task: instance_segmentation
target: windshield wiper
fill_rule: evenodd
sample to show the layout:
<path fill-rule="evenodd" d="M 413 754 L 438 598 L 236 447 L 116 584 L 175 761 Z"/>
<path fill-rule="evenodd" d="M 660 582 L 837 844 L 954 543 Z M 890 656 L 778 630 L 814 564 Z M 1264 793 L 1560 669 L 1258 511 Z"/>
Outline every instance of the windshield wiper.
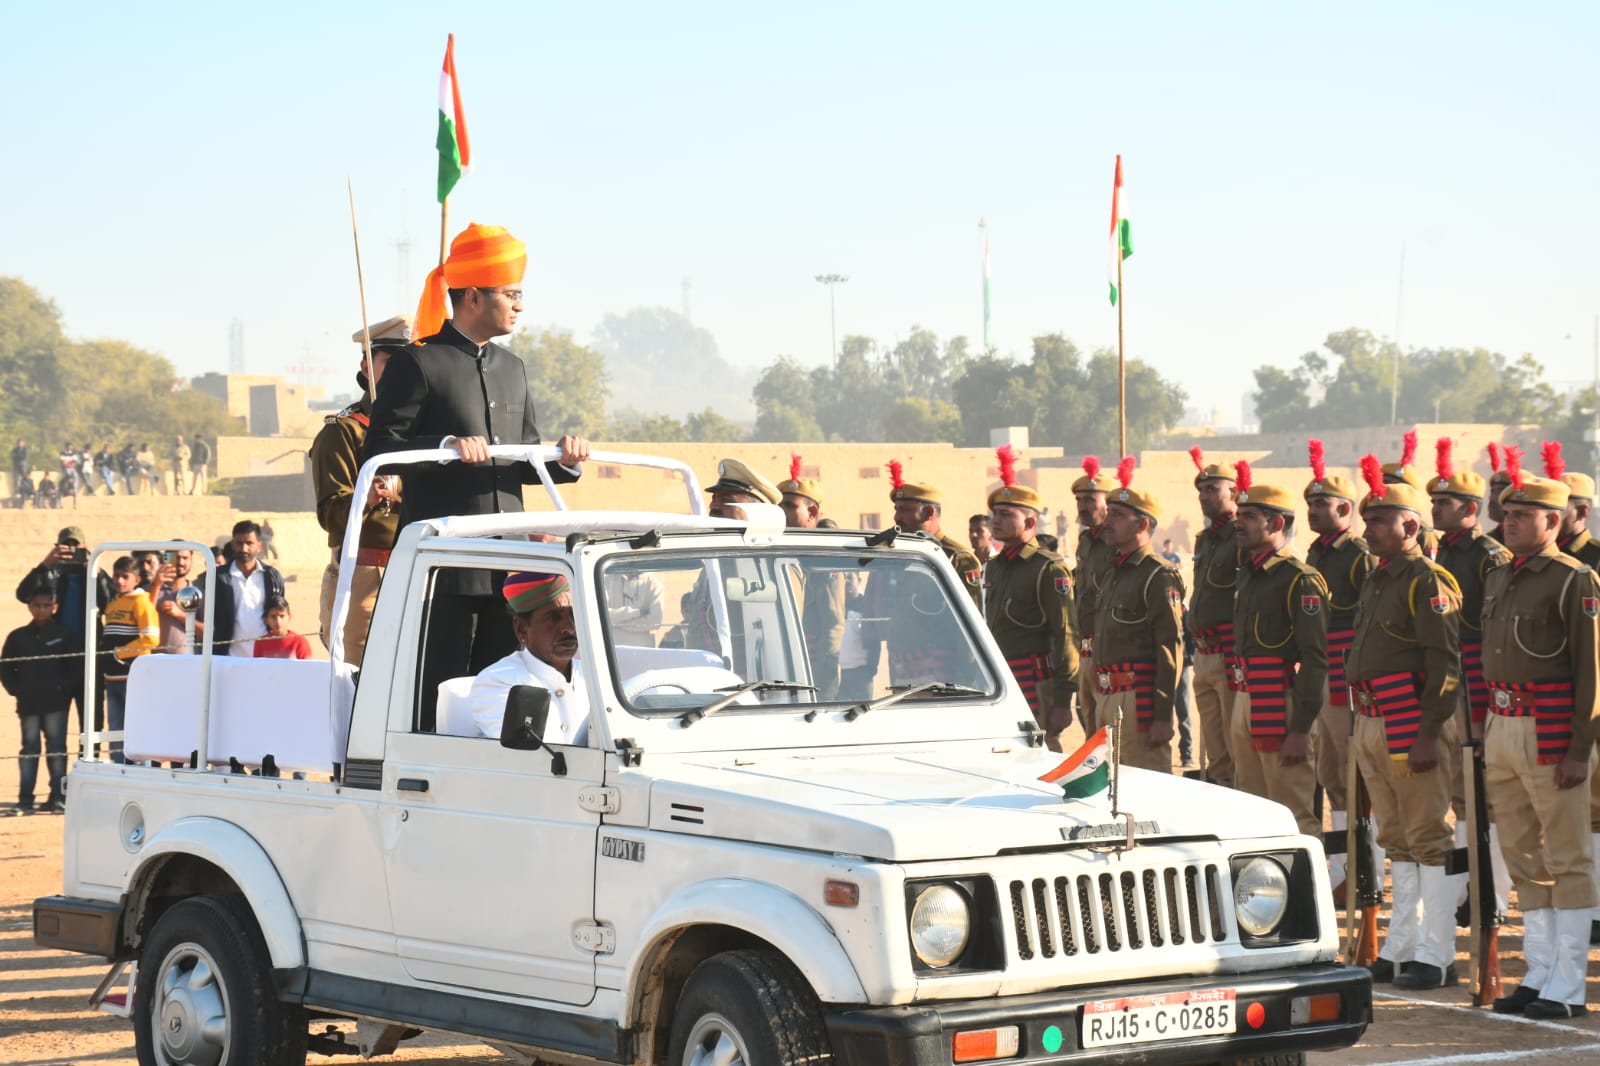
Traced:
<path fill-rule="evenodd" d="M 986 695 L 983 691 L 951 682 L 930 681 L 912 685 L 892 686 L 887 695 L 853 706 L 846 711 L 844 717 L 846 721 L 853 721 L 871 710 L 887 707 L 913 696 L 922 695 L 941 698 L 948 697 L 981 696 Z"/>
<path fill-rule="evenodd" d="M 767 680 L 759 680 L 728 688 L 720 688 L 715 691 L 728 693 L 721 698 L 703 707 L 688 711 L 680 717 L 680 723 L 686 728 L 702 719 L 717 713 L 736 702 L 743 695 L 754 692 L 781 691 L 815 691 L 815 686 L 791 681 Z"/>

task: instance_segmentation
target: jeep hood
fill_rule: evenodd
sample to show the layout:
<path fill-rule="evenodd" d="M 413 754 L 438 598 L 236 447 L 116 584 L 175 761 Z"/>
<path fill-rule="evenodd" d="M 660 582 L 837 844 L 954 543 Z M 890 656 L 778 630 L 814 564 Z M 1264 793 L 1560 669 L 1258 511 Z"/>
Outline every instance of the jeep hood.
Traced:
<path fill-rule="evenodd" d="M 1037 849 L 1124 836 L 1125 820 L 1112 815 L 1108 791 L 1087 799 L 1063 800 L 1060 787 L 1037 780 L 1066 756 L 1041 749 L 940 744 L 926 749 L 727 753 L 656 757 L 650 795 L 650 829 L 905 862 L 990 856 L 1009 849 Z M 1119 787 L 1120 809 L 1135 815 L 1139 840 L 1221 837 L 1229 826 L 1241 828 L 1234 836 L 1295 835 L 1298 827 L 1286 808 L 1247 794 L 1173 776 L 1124 767 Z"/>

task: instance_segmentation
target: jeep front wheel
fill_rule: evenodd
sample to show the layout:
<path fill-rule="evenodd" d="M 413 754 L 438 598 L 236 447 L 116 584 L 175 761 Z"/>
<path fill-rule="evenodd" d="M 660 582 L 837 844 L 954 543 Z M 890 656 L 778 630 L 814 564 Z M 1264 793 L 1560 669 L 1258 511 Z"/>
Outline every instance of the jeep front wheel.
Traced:
<path fill-rule="evenodd" d="M 140 955 L 133 1013 L 138 1060 L 141 1066 L 304 1066 L 308 1033 L 303 1009 L 279 1001 L 273 991 L 271 963 L 249 908 L 236 896 L 201 896 L 179 902 L 162 914 L 147 938 Z"/>
<path fill-rule="evenodd" d="M 792 964 L 776 951 L 752 949 L 724 952 L 703 961 L 692 971 L 675 1011 L 671 1031 L 669 1066 L 806 1066 L 831 1060 L 831 1051 L 817 998 Z"/>

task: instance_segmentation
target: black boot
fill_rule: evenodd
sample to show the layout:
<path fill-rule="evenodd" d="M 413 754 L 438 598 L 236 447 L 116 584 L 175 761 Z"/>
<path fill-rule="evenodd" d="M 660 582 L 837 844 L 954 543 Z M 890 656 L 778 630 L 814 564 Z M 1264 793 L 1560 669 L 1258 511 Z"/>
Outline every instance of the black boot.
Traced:
<path fill-rule="evenodd" d="M 1587 1004 L 1569 1004 L 1540 998 L 1536 998 L 1525 1006 L 1523 1013 L 1525 1017 L 1540 1019 L 1566 1019 L 1581 1016 L 1587 1013 Z"/>
<path fill-rule="evenodd" d="M 1453 962 L 1443 968 L 1416 961 L 1405 963 L 1393 981 L 1396 988 L 1417 989 L 1436 989 L 1455 985 L 1458 981 L 1458 975 Z"/>
<path fill-rule="evenodd" d="M 1600 921 L 1592 921 L 1591 926 L 1590 939 L 1589 941 L 1591 946 L 1600 945 Z"/>
<path fill-rule="evenodd" d="M 1508 996 L 1500 997 L 1494 1000 L 1492 1008 L 1494 1012 L 1506 1014 L 1523 1014 L 1526 1007 L 1535 1000 L 1539 998 L 1539 991 L 1523 984 Z"/>
<path fill-rule="evenodd" d="M 1368 967 L 1373 984 L 1383 984 L 1394 983 L 1396 976 L 1395 964 L 1390 960 L 1379 957 Z"/>

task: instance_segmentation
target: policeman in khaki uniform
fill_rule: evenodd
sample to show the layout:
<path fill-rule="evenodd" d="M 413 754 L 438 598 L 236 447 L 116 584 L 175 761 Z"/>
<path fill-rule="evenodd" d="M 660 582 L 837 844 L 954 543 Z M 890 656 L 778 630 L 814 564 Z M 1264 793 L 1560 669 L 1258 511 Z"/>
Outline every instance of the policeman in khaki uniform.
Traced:
<path fill-rule="evenodd" d="M 1316 775 L 1310 759 L 1310 736 L 1322 707 L 1327 681 L 1327 588 L 1317 570 L 1293 556 L 1288 544 L 1293 528 L 1295 500 L 1291 492 L 1274 485 L 1252 483 L 1249 464 L 1241 460 L 1237 465 L 1239 497 L 1235 525 L 1244 560 L 1235 597 L 1234 625 L 1236 698 L 1232 743 L 1237 788 L 1285 805 L 1295 817 L 1301 833 L 1320 837 L 1323 823 L 1314 808 Z"/>
<path fill-rule="evenodd" d="M 1595 480 L 1588 475 L 1563 470 L 1559 476 L 1569 493 L 1569 500 L 1562 517 L 1558 542 L 1562 551 L 1592 569 L 1600 570 L 1600 542 L 1594 539 L 1587 527 L 1596 491 Z M 1597 893 L 1600 893 L 1600 773 L 1591 776 L 1591 832 L 1594 836 L 1594 877 Z M 1600 944 L 1600 911 L 1598 909 L 1591 933 L 1590 944 Z M 1560 443 L 1554 443 L 1555 454 L 1559 456 Z"/>
<path fill-rule="evenodd" d="M 1194 481 L 1206 525 L 1195 537 L 1193 589 L 1187 623 L 1196 643 L 1193 684 L 1205 744 L 1207 780 L 1229 786 L 1234 785 L 1234 767 L 1229 747 L 1235 691 L 1230 668 L 1233 656 L 1233 601 L 1240 562 L 1234 525 L 1236 471 L 1232 464 L 1204 464 L 1200 447 L 1189 450 L 1198 471 Z"/>
<path fill-rule="evenodd" d="M 1494 1010 L 1540 1018 L 1569 1018 L 1584 1013 L 1591 913 L 1597 901 L 1591 866 L 1592 840 L 1585 821 L 1590 799 L 1587 783 L 1595 774 L 1600 662 L 1600 586 L 1593 570 L 1558 550 L 1556 540 L 1569 493 L 1563 482 L 1523 475 L 1512 461 L 1510 485 L 1502 495 L 1504 517 L 1500 530 L 1514 557 L 1511 564 L 1489 572 L 1483 599 L 1484 670 L 1492 693 L 1485 740 L 1486 790 L 1501 829 L 1500 846 L 1514 881 L 1525 924 L 1524 952 L 1529 968 L 1518 990 L 1494 1003 Z"/>
<path fill-rule="evenodd" d="M 1037 492 L 1028 486 L 1015 484 L 1010 472 L 1014 458 L 1001 454 L 1002 485 L 988 495 L 992 530 L 997 548 L 985 567 L 983 600 L 986 622 L 1023 692 L 1051 750 L 1062 751 L 1060 736 L 1071 725 L 1071 698 L 1077 686 L 1079 664 L 1072 623 L 1073 585 L 1065 560 L 1035 543 L 1042 501 Z"/>
<path fill-rule="evenodd" d="M 1313 478 L 1304 489 L 1308 526 L 1318 536 L 1307 551 L 1307 562 L 1319 571 L 1328 590 L 1326 605 L 1328 688 L 1323 708 L 1317 716 L 1315 772 L 1330 809 L 1331 830 L 1341 834 L 1347 829 L 1346 763 L 1352 722 L 1344 662 L 1354 637 L 1356 607 L 1362 585 L 1376 564 L 1364 539 L 1354 534 L 1352 523 L 1360 497 L 1354 484 L 1345 476 L 1327 473 L 1321 440 L 1309 440 L 1308 447 Z M 1346 855 L 1328 855 L 1330 878 L 1336 899 L 1343 899 L 1341 892 L 1346 870 Z"/>
<path fill-rule="evenodd" d="M 1486 486 L 1483 478 L 1471 470 L 1455 470 L 1452 440 L 1441 437 L 1436 444 L 1436 476 L 1428 482 L 1434 525 L 1441 535 L 1436 561 L 1451 573 L 1463 595 L 1460 628 L 1464 694 L 1468 702 L 1474 736 L 1481 737 L 1488 706 L 1488 688 L 1483 676 L 1481 622 L 1484 584 L 1491 569 L 1508 564 L 1511 556 L 1503 546 L 1480 530 L 1478 516 Z M 1465 792 L 1466 766 L 1451 758 L 1452 803 L 1455 813 L 1455 838 L 1457 846 L 1469 845 Z M 1508 905 L 1510 882 L 1502 861 L 1493 860 L 1497 910 L 1504 914 Z M 1465 874 L 1456 877 L 1458 909 L 1467 902 L 1469 888 Z M 1491 855 L 1499 852 L 1497 840 Z M 1491 837 L 1498 835 L 1491 824 Z"/>
<path fill-rule="evenodd" d="M 363 392 L 358 402 L 327 418 L 309 450 L 318 523 L 327 533 L 332 558 L 323 574 L 320 595 L 320 631 L 324 646 L 328 645 L 333 604 L 341 566 L 341 547 L 353 504 L 353 493 L 372 411 L 364 358 L 356 378 Z M 344 658 L 353 665 L 361 664 L 377 593 L 399 525 L 399 494 L 396 477 L 380 475 L 360 511 L 362 523 L 344 635 Z M 411 344 L 411 315 L 399 315 L 355 332 L 351 338 L 358 344 L 370 337 L 373 379 L 370 387 L 374 391 L 392 352 Z"/>
<path fill-rule="evenodd" d="M 1155 553 L 1150 545 L 1162 511 L 1156 497 L 1132 487 L 1132 459 L 1124 459 L 1117 472 L 1121 486 L 1108 494 L 1104 537 L 1113 554 L 1112 567 L 1098 597 L 1096 621 L 1096 674 L 1099 726 L 1113 725 L 1120 710 L 1124 732 L 1117 757 L 1123 764 L 1165 773 L 1171 773 L 1176 692 L 1183 657 L 1182 612 L 1185 592 L 1180 571 Z"/>
<path fill-rule="evenodd" d="M 1362 459 L 1363 476 L 1371 490 L 1361 503 L 1367 539 L 1379 562 L 1363 586 L 1357 612 L 1357 627 L 1348 662 L 1348 680 L 1356 695 L 1358 714 L 1353 749 L 1379 824 L 1379 844 L 1387 851 L 1392 875 L 1392 905 L 1385 943 L 1371 968 L 1374 981 L 1406 988 L 1436 988 L 1455 983 L 1455 887 L 1445 875 L 1444 861 L 1453 843 L 1449 821 L 1450 779 L 1441 768 L 1442 760 L 1456 756 L 1457 726 L 1460 594 L 1448 572 L 1424 556 L 1418 544 L 1422 514 L 1430 509 L 1427 496 L 1407 483 L 1384 484 L 1378 460 L 1370 454 Z"/>
<path fill-rule="evenodd" d="M 1491 469 L 1491 476 L 1487 485 L 1486 514 L 1489 524 L 1484 527 L 1485 534 L 1499 539 L 1498 528 L 1503 518 L 1500 497 L 1510 482 L 1509 474 L 1503 470 L 1503 450 L 1499 444 L 1491 442 L 1485 446 Z"/>
<path fill-rule="evenodd" d="M 801 619 L 819 701 L 836 698 L 840 681 L 839 661 L 846 621 L 846 597 L 845 574 L 838 570 L 806 570 Z M 816 528 L 821 519 L 822 490 L 818 478 L 801 477 L 801 457 L 792 454 L 790 477 L 778 484 L 779 504 L 785 514 L 789 528 Z"/>
<path fill-rule="evenodd" d="M 1114 553 L 1105 542 L 1103 528 L 1107 507 L 1107 493 L 1117 488 L 1117 482 L 1103 471 L 1099 459 L 1094 456 L 1086 456 L 1083 461 L 1084 474 L 1072 483 L 1080 529 L 1075 558 L 1075 582 L 1080 662 L 1079 707 L 1085 733 L 1091 733 L 1103 723 L 1098 720 L 1096 710 L 1098 695 L 1093 663 L 1093 636 L 1099 591 L 1108 579 Z"/>
<path fill-rule="evenodd" d="M 1427 493 L 1427 480 L 1415 460 L 1418 444 L 1418 434 L 1414 428 L 1404 434 L 1402 460 L 1398 462 L 1382 463 L 1381 468 L 1385 483 L 1392 484 L 1404 483 L 1423 493 Z M 1430 525 L 1431 514 L 1425 512 L 1421 517 L 1421 526 L 1419 534 L 1419 546 L 1428 558 L 1436 560 L 1440 539 L 1438 531 Z"/>
<path fill-rule="evenodd" d="M 976 606 L 982 609 L 982 565 L 974 553 L 942 531 L 943 495 L 936 486 L 925 483 L 904 482 L 902 463 L 892 460 L 888 465 L 891 475 L 891 499 L 895 524 L 908 533 L 919 533 L 934 539 L 959 576 Z"/>

